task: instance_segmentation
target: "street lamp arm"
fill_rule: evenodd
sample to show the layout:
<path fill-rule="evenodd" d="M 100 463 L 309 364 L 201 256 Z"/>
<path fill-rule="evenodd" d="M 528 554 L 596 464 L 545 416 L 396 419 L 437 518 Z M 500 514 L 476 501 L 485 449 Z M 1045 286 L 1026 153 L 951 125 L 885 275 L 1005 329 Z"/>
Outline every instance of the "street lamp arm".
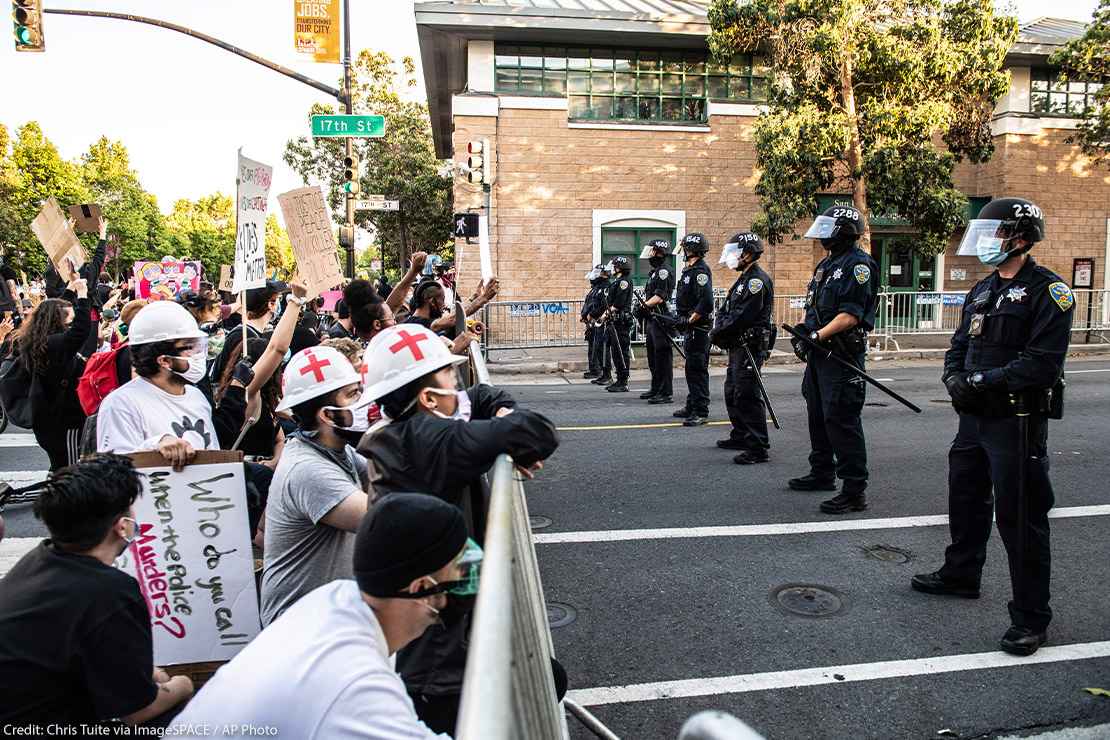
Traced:
<path fill-rule="evenodd" d="M 330 95 L 343 102 L 342 92 L 337 88 L 325 84 L 250 52 L 216 38 L 190 28 L 162 20 L 130 14 L 100 11 L 43 8 L 43 13 L 63 15 L 106 18 L 143 23 L 178 32 L 199 39 L 240 56 Z"/>

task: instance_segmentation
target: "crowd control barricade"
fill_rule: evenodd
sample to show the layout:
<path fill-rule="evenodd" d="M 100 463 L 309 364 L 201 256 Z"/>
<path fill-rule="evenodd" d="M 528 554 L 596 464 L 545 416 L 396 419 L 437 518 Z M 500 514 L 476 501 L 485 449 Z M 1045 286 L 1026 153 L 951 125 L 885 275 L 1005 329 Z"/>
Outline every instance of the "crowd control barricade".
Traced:
<path fill-rule="evenodd" d="M 1085 336 L 1084 340 L 1087 344 L 1093 341 L 1100 342 L 1105 342 L 1109 341 L 1103 332 L 1110 331 L 1110 289 L 1073 289 L 1075 303 L 1072 329 L 1073 335 L 1077 332 L 1082 332 Z"/>
<path fill-rule="evenodd" d="M 456 736 L 461 740 L 567 739 L 566 714 L 557 701 L 551 663 L 553 648 L 522 482 L 509 457 L 502 454 L 496 462 L 490 478 L 491 490 L 480 585 L 471 626 L 469 651 Z"/>
<path fill-rule="evenodd" d="M 512 349 L 533 349 L 584 345 L 586 325 L 580 322 L 583 299 L 571 300 L 535 301 L 501 301 L 488 303 L 484 306 L 482 315 L 486 330 L 486 351 Z"/>

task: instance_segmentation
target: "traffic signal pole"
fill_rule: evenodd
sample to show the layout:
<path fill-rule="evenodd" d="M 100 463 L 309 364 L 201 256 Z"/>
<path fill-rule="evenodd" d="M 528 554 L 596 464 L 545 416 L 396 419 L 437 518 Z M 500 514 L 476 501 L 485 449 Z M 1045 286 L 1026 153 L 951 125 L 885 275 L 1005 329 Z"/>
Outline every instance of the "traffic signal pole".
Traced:
<path fill-rule="evenodd" d="M 350 0 L 343 0 L 343 24 L 344 48 L 343 55 L 344 77 L 344 90 L 343 99 L 346 114 L 353 114 L 353 99 L 351 81 L 351 43 L 350 20 Z M 346 265 L 345 274 L 348 279 L 353 279 L 355 275 L 355 242 L 354 203 L 357 193 L 347 191 L 345 199 L 347 232 L 350 240 L 346 246 Z M 348 158 L 353 154 L 353 142 L 351 137 L 345 137 L 345 153 Z M 359 174 L 356 170 L 355 177 L 357 182 Z"/>

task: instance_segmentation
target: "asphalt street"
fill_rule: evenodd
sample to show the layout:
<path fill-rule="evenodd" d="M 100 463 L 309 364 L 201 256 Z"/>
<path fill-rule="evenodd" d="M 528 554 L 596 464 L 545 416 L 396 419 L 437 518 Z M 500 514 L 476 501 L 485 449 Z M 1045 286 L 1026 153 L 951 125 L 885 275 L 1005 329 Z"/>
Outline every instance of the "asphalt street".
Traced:
<path fill-rule="evenodd" d="M 869 511 L 846 517 L 823 516 L 816 505 L 829 494 L 788 491 L 786 479 L 807 472 L 808 441 L 798 368 L 772 368 L 765 378 L 784 429 L 772 432 L 771 463 L 739 467 L 713 443 L 727 435 L 727 423 L 691 429 L 674 426 L 669 407 L 647 405 L 634 393 L 616 395 L 580 381 L 510 386 L 522 403 L 549 415 L 562 430 L 560 450 L 527 488 L 538 552 L 550 617 L 568 622 L 553 629 L 556 653 L 569 670 L 573 695 L 623 738 L 673 738 L 690 714 L 709 707 L 732 712 L 770 738 L 901 738 L 986 737 L 1110 723 L 1110 701 L 1082 691 L 1086 687 L 1110 687 L 1110 588 L 1105 577 L 1110 530 L 1110 462 L 1105 453 L 1110 421 L 1110 363 L 1072 361 L 1064 419 L 1050 428 L 1051 473 L 1055 488 L 1053 609 L 1049 647 L 1034 664 L 998 652 L 997 640 L 1009 625 L 1006 605 L 1010 592 L 1005 556 L 998 535 L 993 536 L 980 600 L 956 600 L 920 594 L 909 589 L 910 575 L 938 568 L 947 542 L 947 451 L 956 427 L 936 365 L 905 367 L 876 364 L 872 372 L 924 409 L 916 415 L 870 387 L 864 414 L 870 459 Z M 795 585 L 828 590 L 794 592 L 832 614 L 817 617 L 792 614 L 775 593 Z M 727 418 L 715 376 L 710 419 L 720 422 Z M 591 737 L 572 720 L 572 738 Z M 678 370 L 676 392 L 686 387 Z"/>
<path fill-rule="evenodd" d="M 1087 687 L 1110 688 L 1110 589 L 1106 578 L 1110 530 L 1110 461 L 1105 440 L 1110 432 L 1110 362 L 1071 361 L 1065 419 L 1050 427 L 1051 476 L 1055 485 L 1053 619 L 1049 644 L 1031 662 L 997 652 L 997 641 L 1008 625 L 1009 581 L 1001 542 L 993 537 L 980 600 L 954 600 L 915 593 L 909 587 L 909 576 L 938 567 L 946 544 L 947 449 L 956 427 L 936 365 L 873 365 L 873 373 L 924 409 L 916 415 L 869 387 L 864 417 L 871 463 L 870 510 L 844 518 L 819 514 L 818 501 L 833 494 L 789 492 L 786 479 L 806 472 L 807 437 L 799 367 L 770 368 L 765 380 L 785 429 L 772 431 L 771 463 L 738 467 L 713 443 L 727 434 L 719 371 L 712 380 L 711 425 L 687 430 L 669 416 L 674 407 L 648 405 L 636 397 L 648 384 L 637 372 L 627 394 L 610 394 L 583 381 L 551 376 L 501 379 L 522 404 L 549 415 L 561 429 L 562 447 L 527 488 L 557 655 L 568 669 L 573 697 L 624 738 L 675 738 L 685 718 L 702 709 L 723 709 L 745 720 L 768 738 L 989 738 L 1088 725 L 1110 737 L 1110 700 L 1082 691 Z M 0 436 L 0 480 L 27 482 L 45 476 L 46 458 L 26 430 L 10 429 Z M 6 509 L 7 538 L 0 551 L 45 533 L 25 504 Z M 799 616 L 789 607 L 816 608 L 825 616 Z M 675 381 L 677 406 L 686 387 L 679 369 Z M 592 737 L 571 718 L 572 738 Z"/>

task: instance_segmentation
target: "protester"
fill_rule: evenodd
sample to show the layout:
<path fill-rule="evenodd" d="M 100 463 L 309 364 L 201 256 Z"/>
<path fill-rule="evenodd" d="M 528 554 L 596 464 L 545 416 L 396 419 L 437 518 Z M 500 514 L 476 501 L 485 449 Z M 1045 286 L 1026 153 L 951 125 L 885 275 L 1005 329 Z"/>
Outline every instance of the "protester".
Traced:
<path fill-rule="evenodd" d="M 348 304 L 344 299 L 340 299 L 336 302 L 335 309 L 335 322 L 329 329 L 327 333 L 329 338 L 340 339 L 353 339 L 355 335 L 351 319 L 351 312 Z"/>
<path fill-rule="evenodd" d="M 433 280 L 427 280 L 418 284 L 413 294 L 412 311 L 403 323 L 415 323 L 452 338 L 456 335 L 454 314 L 450 309 L 443 286 Z M 481 284 L 465 307 L 464 312 L 467 317 L 472 316 L 497 295 L 500 286 L 496 278 L 492 278 L 487 282 Z"/>
<path fill-rule="evenodd" d="M 482 551 L 467 540 L 466 527 L 459 509 L 428 495 L 409 493 L 390 496 L 375 505 L 362 521 L 354 542 L 351 567 L 354 579 L 337 580 L 321 585 L 294 604 L 215 675 L 177 719 L 172 728 L 216 726 L 279 728 L 280 736 L 308 740 L 341 738 L 450 738 L 436 734 L 418 719 L 412 703 L 389 658 L 435 623 L 453 599 L 475 593 Z M 224 737 L 244 737 L 247 729 L 241 729 Z"/>
<path fill-rule="evenodd" d="M 367 280 L 354 280 L 344 288 L 344 301 L 350 313 L 350 324 L 355 335 L 363 342 L 367 342 L 383 329 L 396 323 L 391 306 L 381 298 Z"/>
<path fill-rule="evenodd" d="M 359 342 L 354 339 L 348 338 L 330 338 L 321 342 L 321 346 L 325 346 L 333 348 L 337 350 L 359 371 L 362 367 L 362 356 L 364 348 Z"/>
<path fill-rule="evenodd" d="M 288 286 L 282 282 L 268 279 L 264 287 L 247 290 L 245 303 L 246 313 L 246 338 L 260 338 L 269 330 L 270 323 L 276 314 L 279 296 L 288 290 Z M 231 313 L 224 321 L 224 327 L 229 330 L 224 346 L 210 367 L 209 377 L 214 381 L 220 377 L 227 362 L 227 356 L 232 348 L 242 340 L 243 334 L 241 313 Z"/>
<path fill-rule="evenodd" d="M 208 291 L 195 292 L 191 290 L 184 290 L 177 295 L 176 300 L 189 311 L 196 321 L 200 330 L 206 333 L 208 337 L 207 349 L 209 361 L 215 360 L 222 350 L 225 343 L 227 331 L 223 327 L 219 298 L 214 292 Z"/>
<path fill-rule="evenodd" d="M 250 417 L 255 420 L 236 447 L 246 455 L 277 461 L 284 438 L 276 411 L 281 398 L 281 382 L 280 363 L 271 370 L 265 356 L 271 351 L 278 356 L 278 364 L 283 361 L 284 350 L 278 355 L 278 347 L 271 347 L 278 338 L 277 332 L 269 343 L 266 339 L 250 339 L 247 344 L 248 356 L 260 359 L 253 361 L 247 360 L 252 366 L 254 377 L 248 386 L 247 394 L 251 401 Z M 228 364 L 218 386 L 214 391 L 214 396 L 218 403 L 229 391 L 233 378 L 233 371 L 241 358 L 242 342 L 231 351 Z"/>
<path fill-rule="evenodd" d="M 553 422 L 537 413 L 519 409 L 507 393 L 482 384 L 459 390 L 454 368 L 467 360 L 451 353 L 430 329 L 404 324 L 383 330 L 367 347 L 364 357 L 367 387 L 362 401 L 378 400 L 390 422 L 373 428 L 359 443 L 359 451 L 370 460 L 372 493 L 378 498 L 405 491 L 429 491 L 464 510 L 470 532 L 479 543 L 483 540 L 488 494 L 482 477 L 501 454 L 508 454 L 529 477 L 559 445 Z M 451 733 L 455 726 L 466 659 L 465 639 L 468 628 L 464 605 L 458 604 L 441 625 L 435 626 L 398 656 L 397 665 L 422 720 L 435 731 Z"/>
<path fill-rule="evenodd" d="M 350 578 L 354 534 L 367 510 L 367 463 L 349 446 L 368 426 L 366 412 L 368 404 L 361 401 L 361 376 L 339 351 L 328 347 L 313 347 L 291 357 L 283 376 L 284 396 L 276 411 L 292 410 L 301 427 L 285 445 L 275 471 L 266 508 L 265 555 L 261 592 L 261 623 L 268 625 L 299 599 L 322 584 L 341 578 Z"/>
<path fill-rule="evenodd" d="M 84 359 L 77 354 L 92 333 L 90 310 L 86 282 L 82 279 L 74 279 L 68 285 L 66 294 L 76 296 L 74 304 L 62 299 L 47 299 L 40 304 L 21 328 L 17 342 L 20 359 L 31 378 L 31 387 L 33 430 L 37 442 L 49 457 L 50 470 L 56 470 L 77 461 L 81 430 L 85 417 L 76 394 L 76 384 L 83 370 Z"/>
<path fill-rule="evenodd" d="M 128 724 L 164 724 L 170 713 L 193 694 L 192 682 L 185 676 L 171 678 L 152 664 L 153 645 L 149 612 L 136 580 L 112 564 L 138 535 L 132 505 L 141 492 L 140 480 L 129 459 L 113 455 L 98 455 L 56 472 L 40 485 L 33 510 L 51 534 L 18 562 L 0 582 L 0 723 L 5 727 L 61 727 L 76 735 L 109 734 L 109 727 L 102 733 L 80 732 L 80 727 L 121 717 Z"/>
<path fill-rule="evenodd" d="M 13 323 L 18 324 L 20 317 L 17 311 L 17 304 L 18 296 L 17 281 L 18 277 L 16 273 L 7 263 L 2 253 L 0 253 L 0 320 L 6 315 L 13 317 Z"/>

